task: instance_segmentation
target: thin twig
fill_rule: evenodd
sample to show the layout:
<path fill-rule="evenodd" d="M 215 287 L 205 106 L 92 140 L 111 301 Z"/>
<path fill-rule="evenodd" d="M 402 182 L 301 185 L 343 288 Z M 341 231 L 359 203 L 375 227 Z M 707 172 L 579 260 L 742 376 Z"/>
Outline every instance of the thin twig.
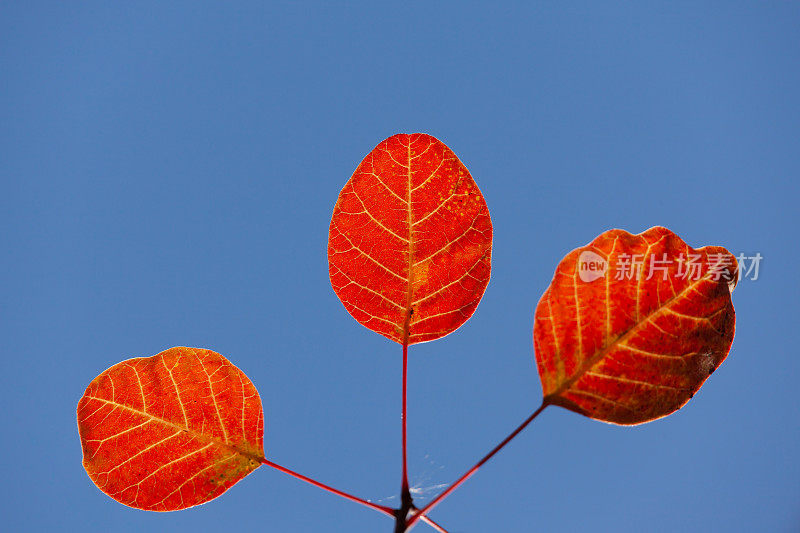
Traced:
<path fill-rule="evenodd" d="M 420 516 L 419 520 L 427 524 L 440 533 L 448 533 L 444 528 L 423 514 L 422 516 Z"/>
<path fill-rule="evenodd" d="M 425 506 L 411 517 L 407 522 L 407 528 L 410 529 L 418 519 L 427 514 L 457 488 L 468 479 L 484 464 L 488 461 L 533 421 L 545 408 L 548 404 L 543 402 L 529 417 L 491 451 L 457 480 Z"/>
<path fill-rule="evenodd" d="M 402 431 L 401 441 L 402 453 L 402 461 L 401 504 L 400 508 L 396 510 L 396 516 L 395 533 L 404 533 L 408 526 L 407 519 L 409 511 L 414 508 L 408 480 L 407 455 L 407 386 L 408 364 L 408 340 L 406 336 L 403 343 L 402 380 L 402 407 L 401 411 Z M 406 323 L 410 319 L 410 312 L 407 316 Z M 406 324 L 406 332 L 409 326 Z"/>
<path fill-rule="evenodd" d="M 403 348 L 402 377 L 402 412 L 401 416 L 402 422 L 402 492 L 409 492 L 408 472 L 407 465 L 407 385 L 408 363 L 408 346 L 404 343 Z"/>
<path fill-rule="evenodd" d="M 261 462 L 266 465 L 322 489 L 380 512 L 389 516 L 394 517 L 396 511 L 391 508 L 373 503 L 363 499 L 334 488 L 284 467 L 266 459 L 262 459 Z"/>

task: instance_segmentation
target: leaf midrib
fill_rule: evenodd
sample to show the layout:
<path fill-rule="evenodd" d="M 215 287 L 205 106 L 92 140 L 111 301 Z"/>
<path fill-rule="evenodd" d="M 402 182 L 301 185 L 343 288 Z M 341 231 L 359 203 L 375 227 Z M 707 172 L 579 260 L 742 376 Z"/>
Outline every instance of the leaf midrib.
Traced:
<path fill-rule="evenodd" d="M 407 275 L 407 289 L 404 320 L 402 336 L 402 342 L 403 346 L 407 346 L 409 342 L 410 334 L 412 303 L 413 299 L 413 268 L 414 264 L 413 259 L 414 248 L 413 235 L 413 222 L 412 201 L 411 197 L 412 193 L 412 172 L 411 167 L 412 163 L 411 154 L 411 136 L 409 134 L 407 148 L 407 214 L 408 236 Z"/>
<path fill-rule="evenodd" d="M 218 446 L 229 449 L 243 456 L 254 460 L 260 463 L 264 459 L 263 455 L 254 454 L 243 450 L 235 445 L 227 443 L 212 436 L 206 435 L 186 426 L 172 422 L 127 405 L 100 397 L 86 395 L 88 399 L 100 401 L 113 406 L 122 408 L 137 414 L 148 418 L 163 425 L 174 428 L 187 433 L 193 437 L 203 442 L 209 442 Z"/>
<path fill-rule="evenodd" d="M 617 345 L 626 341 L 654 316 L 669 308 L 673 302 L 679 299 L 687 292 L 691 290 L 701 283 L 708 280 L 710 274 L 706 274 L 667 300 L 660 306 L 648 314 L 641 320 L 619 335 L 602 349 L 594 356 L 584 361 L 572 377 L 567 379 L 554 391 L 547 395 L 544 399 L 545 403 L 552 403 L 550 399 L 560 395 L 568 389 L 600 361 L 608 355 Z M 573 272 L 573 282 L 575 282 L 574 278 L 575 274 Z"/>

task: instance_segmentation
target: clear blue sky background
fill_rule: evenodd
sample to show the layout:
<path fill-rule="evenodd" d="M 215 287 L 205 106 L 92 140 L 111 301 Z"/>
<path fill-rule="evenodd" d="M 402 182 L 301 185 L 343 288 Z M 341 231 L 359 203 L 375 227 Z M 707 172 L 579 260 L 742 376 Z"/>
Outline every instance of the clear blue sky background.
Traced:
<path fill-rule="evenodd" d="M 384 138 L 399 132 L 429 132 L 447 143 L 471 170 L 491 209 L 495 235 L 492 280 L 474 317 L 450 337 L 410 350 L 409 468 L 422 502 L 476 461 L 538 405 L 541 395 L 531 340 L 533 309 L 563 254 L 613 227 L 639 232 L 653 225 L 667 225 L 694 246 L 713 244 L 764 256 L 759 281 L 742 281 L 734 294 L 738 328 L 731 355 L 688 406 L 669 418 L 631 429 L 609 426 L 554 407 L 432 514 L 452 532 L 604 531 L 797 531 L 800 526 L 800 408 L 798 404 L 798 201 L 800 197 L 800 5 L 792 2 L 563 4 L 458 4 L 196 3 L 3 3 L 0 14 L 0 318 L 3 477 L 0 512 L 6 531 L 204 531 L 389 532 L 387 518 L 263 467 L 211 504 L 178 513 L 158 514 L 126 509 L 95 489 L 82 468 L 74 408 L 90 379 L 117 361 L 181 345 L 211 348 L 227 356 L 257 384 L 265 408 L 267 457 L 341 488 L 395 506 L 400 476 L 400 347 L 356 324 L 330 289 L 326 255 L 328 225 L 336 196 L 362 157 Z"/>

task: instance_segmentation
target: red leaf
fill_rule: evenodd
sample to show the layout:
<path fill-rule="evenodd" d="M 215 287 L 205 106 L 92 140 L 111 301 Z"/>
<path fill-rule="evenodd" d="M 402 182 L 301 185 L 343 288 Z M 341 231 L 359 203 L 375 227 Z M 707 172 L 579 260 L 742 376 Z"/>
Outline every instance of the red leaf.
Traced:
<path fill-rule="evenodd" d="M 399 134 L 385 140 L 366 156 L 339 195 L 330 225 L 328 251 L 330 277 L 334 290 L 352 316 L 364 326 L 401 344 L 413 344 L 437 339 L 454 331 L 473 314 L 489 281 L 492 231 L 490 216 L 484 200 L 467 169 L 448 147 L 428 134 Z"/>
<path fill-rule="evenodd" d="M 246 375 L 221 355 L 210 350 L 175 347 L 151 357 L 129 359 L 111 367 L 92 381 L 78 404 L 78 423 L 83 451 L 83 464 L 93 482 L 104 492 L 121 503 L 136 508 L 155 511 L 172 511 L 198 505 L 215 498 L 259 466 L 263 457 L 263 413 L 258 393 Z"/>
<path fill-rule="evenodd" d="M 663 417 L 682 407 L 727 356 L 733 339 L 735 316 L 730 294 L 738 274 L 736 259 L 724 248 L 709 246 L 694 250 L 666 228 L 654 227 L 637 236 L 618 229 L 607 231 L 586 246 L 572 251 L 559 264 L 552 282 L 540 300 L 535 314 L 534 337 L 536 357 L 546 403 L 558 405 L 595 419 L 620 424 L 637 424 Z M 626 267 L 642 259 L 640 276 Z M 680 276 L 690 270 L 692 264 L 699 264 L 696 274 Z"/>

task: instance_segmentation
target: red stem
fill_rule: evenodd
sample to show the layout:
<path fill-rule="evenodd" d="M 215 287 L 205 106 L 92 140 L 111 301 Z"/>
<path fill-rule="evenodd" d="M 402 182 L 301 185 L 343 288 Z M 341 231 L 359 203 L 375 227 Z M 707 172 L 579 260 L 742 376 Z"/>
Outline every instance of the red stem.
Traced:
<path fill-rule="evenodd" d="M 440 533 L 448 533 L 444 528 L 426 516 L 422 515 L 421 517 L 420 515 L 420 520 L 425 523 L 432 527 L 435 530 Z"/>
<path fill-rule="evenodd" d="M 407 388 L 408 354 L 408 346 L 404 342 L 403 349 L 402 376 L 402 412 L 401 416 L 402 422 L 402 490 L 404 494 L 409 491 L 407 463 Z"/>
<path fill-rule="evenodd" d="M 423 515 L 427 515 L 430 511 L 470 477 L 484 464 L 488 461 L 533 421 L 544 409 L 548 404 L 543 402 L 531 415 L 510 434 L 491 451 L 457 480 L 425 506 L 411 517 L 407 522 L 408 530 Z"/>
<path fill-rule="evenodd" d="M 360 504 L 387 515 L 395 518 L 395 510 L 391 508 L 376 504 L 344 492 L 329 486 L 277 464 L 264 458 L 261 462 L 266 465 L 322 489 L 342 497 L 349 500 Z"/>
<path fill-rule="evenodd" d="M 407 528 L 407 518 L 411 509 L 413 509 L 413 500 L 410 493 L 408 478 L 407 459 L 407 385 L 408 363 L 408 342 L 406 337 L 403 343 L 402 380 L 402 408 L 401 412 L 402 432 L 402 478 L 400 499 L 401 501 L 400 508 L 396 510 L 396 514 L 395 533 L 404 533 Z"/>

